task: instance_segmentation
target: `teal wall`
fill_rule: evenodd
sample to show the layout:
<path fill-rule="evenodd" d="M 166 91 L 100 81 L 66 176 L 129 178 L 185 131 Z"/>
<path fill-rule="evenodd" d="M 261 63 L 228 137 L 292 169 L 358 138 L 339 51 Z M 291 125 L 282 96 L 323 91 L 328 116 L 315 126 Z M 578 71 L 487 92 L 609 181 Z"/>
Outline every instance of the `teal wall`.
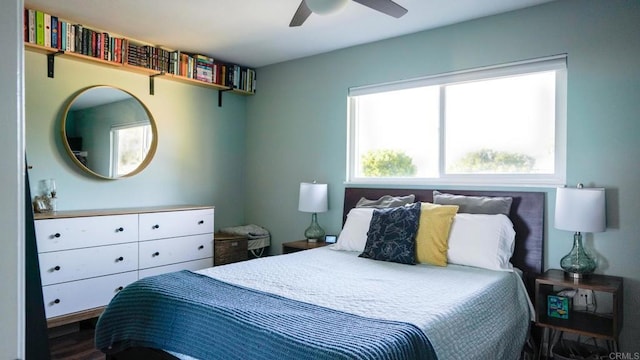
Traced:
<path fill-rule="evenodd" d="M 155 95 L 149 95 L 149 81 L 147 76 L 96 65 L 58 56 L 55 61 L 55 78 L 51 79 L 46 76 L 46 55 L 27 51 L 25 55 L 25 74 L 26 142 L 28 162 L 33 168 L 30 172 L 33 195 L 38 194 L 38 181 L 49 177 L 56 180 L 59 195 L 58 206 L 59 210 L 95 209 L 183 204 L 212 205 L 216 206 L 216 228 L 240 224 L 244 222 L 244 175 L 246 119 L 246 97 L 225 92 L 223 107 L 218 107 L 217 90 L 155 78 Z M 109 85 L 128 91 L 144 103 L 156 121 L 158 132 L 158 146 L 155 157 L 148 167 L 136 176 L 117 180 L 103 180 L 89 175 L 81 170 L 68 158 L 61 141 L 61 118 L 71 98 L 80 90 L 93 85 Z"/>
<path fill-rule="evenodd" d="M 595 252 L 600 263 L 599 272 L 625 277 L 623 350 L 640 352 L 640 223 L 640 165 L 640 147 L 638 139 L 640 129 L 640 2 L 633 0 L 564 0 L 527 9 L 266 67 L 259 69 L 259 92 L 247 100 L 246 220 L 269 227 L 273 236 L 274 252 L 280 252 L 280 243 L 300 239 L 310 220 L 310 214 L 297 212 L 298 190 L 300 181 L 316 180 L 329 183 L 330 211 L 317 216 L 328 233 L 338 233 L 341 227 L 342 201 L 346 168 L 346 139 L 347 91 L 349 87 L 386 82 L 564 53 L 568 53 L 568 128 L 567 181 L 571 186 L 579 182 L 607 188 L 607 232 L 587 235 L 586 245 Z M 547 192 L 546 242 L 545 261 L 547 267 L 559 268 L 559 259 L 571 249 L 572 233 L 553 229 L 555 192 L 553 188 L 523 189 Z"/>

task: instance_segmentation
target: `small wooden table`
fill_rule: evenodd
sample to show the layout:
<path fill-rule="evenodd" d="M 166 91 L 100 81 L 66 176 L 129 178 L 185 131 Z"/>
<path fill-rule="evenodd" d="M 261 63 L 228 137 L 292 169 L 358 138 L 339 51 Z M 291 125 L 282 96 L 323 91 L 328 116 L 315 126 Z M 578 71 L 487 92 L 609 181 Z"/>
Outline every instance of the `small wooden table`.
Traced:
<path fill-rule="evenodd" d="M 535 287 L 536 325 L 544 329 L 543 340 L 548 342 L 549 330 L 568 332 L 584 336 L 604 339 L 613 343 L 613 350 L 618 352 L 618 341 L 623 321 L 623 281 L 621 277 L 596 274 L 591 274 L 580 279 L 576 279 L 566 276 L 562 270 L 550 269 L 536 278 Z M 588 311 L 570 311 L 568 320 L 548 316 L 547 309 L 547 296 L 555 293 L 559 289 L 584 289 L 609 294 L 612 304 L 612 314 L 608 315 L 600 314 Z"/>
<path fill-rule="evenodd" d="M 317 248 L 329 245 L 332 245 L 323 241 L 313 242 L 309 242 L 306 240 L 297 240 L 299 241 L 288 242 L 282 244 L 282 253 L 285 254 Z"/>

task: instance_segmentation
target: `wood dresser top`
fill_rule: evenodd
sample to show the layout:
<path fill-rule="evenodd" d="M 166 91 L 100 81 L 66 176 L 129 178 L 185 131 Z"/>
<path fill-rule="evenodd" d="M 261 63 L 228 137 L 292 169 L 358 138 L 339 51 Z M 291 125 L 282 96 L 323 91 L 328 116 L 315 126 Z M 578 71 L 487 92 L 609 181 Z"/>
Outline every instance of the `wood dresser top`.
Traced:
<path fill-rule="evenodd" d="M 34 220 L 50 219 L 69 218 L 95 216 L 118 215 L 161 212 L 172 211 L 199 210 L 208 209 L 213 209 L 213 206 L 195 205 L 174 205 L 170 206 L 159 206 L 149 207 L 127 208 L 102 209 L 80 210 L 60 211 L 44 213 L 34 213 Z"/>

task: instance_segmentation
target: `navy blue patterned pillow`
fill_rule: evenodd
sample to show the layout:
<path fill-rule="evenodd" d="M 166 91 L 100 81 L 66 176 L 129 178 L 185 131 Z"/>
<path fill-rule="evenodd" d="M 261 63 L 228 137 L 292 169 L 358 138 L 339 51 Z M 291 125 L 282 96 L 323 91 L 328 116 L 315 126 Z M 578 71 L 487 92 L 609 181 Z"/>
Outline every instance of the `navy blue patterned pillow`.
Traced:
<path fill-rule="evenodd" d="M 408 206 L 374 210 L 370 224 L 365 249 L 359 256 L 365 258 L 407 264 L 415 264 L 415 239 L 418 227 L 420 215 L 420 202 Z"/>

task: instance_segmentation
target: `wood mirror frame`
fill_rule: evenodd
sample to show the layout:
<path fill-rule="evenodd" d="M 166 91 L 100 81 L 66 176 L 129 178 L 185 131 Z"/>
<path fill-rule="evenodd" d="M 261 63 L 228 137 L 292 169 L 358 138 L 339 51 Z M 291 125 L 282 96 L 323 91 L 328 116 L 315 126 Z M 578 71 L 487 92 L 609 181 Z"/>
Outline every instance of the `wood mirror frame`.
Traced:
<path fill-rule="evenodd" d="M 115 179 L 133 176 L 143 170 L 151 162 L 157 147 L 157 129 L 154 119 L 145 105 L 136 97 L 127 91 L 109 86 L 92 86 L 77 92 L 70 100 L 63 114 L 61 124 L 62 142 L 67 153 L 72 161 L 85 172 L 103 179 Z M 120 138 L 127 139 L 133 139 L 137 151 L 130 151 L 127 159 L 119 151 Z M 134 137 L 132 133 L 137 133 Z"/>

